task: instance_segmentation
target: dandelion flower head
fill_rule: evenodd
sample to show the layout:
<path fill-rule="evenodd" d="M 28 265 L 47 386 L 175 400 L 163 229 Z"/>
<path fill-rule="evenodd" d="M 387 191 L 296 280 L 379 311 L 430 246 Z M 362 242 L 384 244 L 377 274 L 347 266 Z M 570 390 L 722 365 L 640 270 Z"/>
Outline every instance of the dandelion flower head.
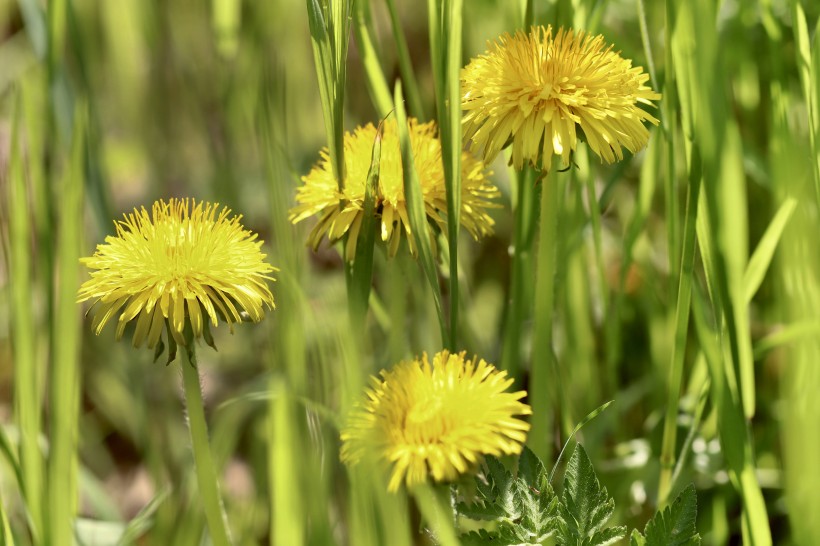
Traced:
<path fill-rule="evenodd" d="M 303 184 L 297 191 L 297 204 L 290 212 L 290 219 L 294 224 L 315 215 L 319 219 L 309 235 L 308 244 L 316 250 L 324 236 L 332 243 L 349 234 L 345 255 L 348 260 L 354 260 L 356 245 L 364 214 L 364 200 L 368 173 L 371 165 L 373 145 L 378 131 L 371 123 L 344 135 L 345 184 L 341 192 L 334 175 L 328 151 L 322 150 L 320 160 L 307 175 L 302 178 Z M 375 198 L 381 238 L 387 245 L 390 257 L 394 256 L 399 248 L 402 233 L 406 234 L 411 254 L 416 255 L 415 240 L 412 236 L 404 193 L 402 164 L 397 122 L 393 119 L 385 121 L 381 147 L 380 175 Z M 441 149 L 434 122 L 421 123 L 410 117 L 408 127 L 415 165 L 421 187 L 427 218 L 443 229 L 446 224 L 446 194 Z M 488 179 L 484 163 L 465 151 L 462 156 L 462 186 L 460 222 L 475 239 L 492 233 L 494 222 L 486 210 L 497 206 L 490 201 L 501 194 Z"/>
<path fill-rule="evenodd" d="M 210 339 L 209 324 L 217 326 L 219 317 L 230 325 L 242 321 L 243 311 L 255 322 L 264 317 L 264 307 L 274 308 L 273 296 L 267 285 L 275 268 L 265 262 L 257 235 L 243 228 L 240 215 L 230 217 L 231 211 L 226 207 L 219 211 L 220 205 L 172 198 L 167 202 L 161 200 L 154 203 L 150 215 L 144 207 L 124 216 L 123 220 L 115 222 L 116 235 L 107 237 L 104 244 L 98 245 L 94 255 L 80 260 L 91 270 L 90 277 L 80 288 L 77 301 L 94 300 L 95 312 L 92 327 L 97 335 L 109 320 L 119 313 L 115 338 L 121 339 L 128 322 L 137 319 L 132 344 L 137 348 L 147 341 L 148 348 L 154 348 L 160 340 L 163 329 L 167 329 L 170 340 L 185 346 L 185 325 L 190 324 L 194 338 Z"/>
<path fill-rule="evenodd" d="M 548 171 L 553 155 L 560 156 L 564 167 L 569 166 L 571 152 L 576 150 L 579 126 L 590 148 L 607 163 L 623 159 L 623 146 L 634 153 L 646 145 L 649 133 L 643 122 L 658 124 L 658 120 L 637 105 L 653 106 L 652 100 L 659 100 L 661 96 L 646 85 L 649 76 L 606 44 L 603 37 L 562 29 L 553 37 L 552 27 L 536 26 L 527 33 L 520 31 L 513 36 L 505 34 L 485 53 L 472 60 L 461 72 L 464 137 L 471 139 L 473 149 L 483 149 L 485 161 L 490 162 L 507 145 L 512 144 L 512 164 L 520 170 L 526 162 Z"/>
<path fill-rule="evenodd" d="M 341 436 L 342 442 L 341 457 L 344 462 L 354 465 L 368 455 L 392 468 L 388 489 L 395 492 L 404 481 L 408 486 L 427 481 L 428 475 L 437 482 L 451 481 L 475 466 L 484 455 L 520 454 L 530 424 L 515 416 L 532 414 L 530 407 L 520 401 L 526 395 L 525 391 L 505 392 L 514 381 L 482 359 L 465 359 L 465 352 L 452 354 L 445 350 L 436 354 L 431 365 L 425 353 L 420 360 L 402 361 L 390 371 L 382 371 L 380 378 L 372 377 L 363 402 L 353 408 Z"/>

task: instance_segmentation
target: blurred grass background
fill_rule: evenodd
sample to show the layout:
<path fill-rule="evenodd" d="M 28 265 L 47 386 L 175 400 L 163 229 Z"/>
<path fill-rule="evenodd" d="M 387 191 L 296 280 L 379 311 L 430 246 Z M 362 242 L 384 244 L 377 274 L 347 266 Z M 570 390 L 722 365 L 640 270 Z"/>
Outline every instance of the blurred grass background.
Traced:
<path fill-rule="evenodd" d="M 199 351 L 212 441 L 233 533 L 239 544 L 413 544 L 416 522 L 404 495 L 390 495 L 368 470 L 346 472 L 338 461 L 338 422 L 366 375 L 415 354 L 441 349 L 436 312 L 421 270 L 407 255 L 389 261 L 376 251 L 370 313 L 366 327 L 349 325 L 343 265 L 335 248 L 310 252 L 303 244 L 308 226 L 287 223 L 295 188 L 327 143 L 305 5 L 296 1 L 185 1 L 0 0 L 0 532 L 0 544 L 71 544 L 71 528 L 80 544 L 203 544 L 205 524 L 195 491 L 177 365 L 152 364 L 152 353 L 114 342 L 112 329 L 95 338 L 73 298 L 85 274 L 77 262 L 114 230 L 112 220 L 155 199 L 186 195 L 227 204 L 265 241 L 270 262 L 282 269 L 273 288 L 278 307 L 261 325 L 214 331 L 219 352 Z M 638 2 L 559 0 L 532 3 L 534 21 L 598 31 L 626 57 L 647 69 L 651 50 L 662 121 L 645 152 L 616 165 L 604 166 L 581 149 L 557 196 L 556 268 L 547 391 L 533 390 L 529 380 L 544 314 L 534 317 L 535 261 L 525 261 L 521 335 L 507 348 L 512 242 L 537 239 L 538 223 L 530 218 L 517 236 L 516 218 L 529 206 L 502 158 L 492 166 L 504 207 L 494 212 L 496 235 L 477 244 L 463 236 L 459 248 L 461 295 L 460 346 L 492 362 L 511 365 L 550 429 L 534 440 L 547 456 L 556 452 L 570 426 L 608 399 L 616 403 L 583 430 L 582 439 L 618 507 L 617 520 L 640 528 L 657 506 L 665 421 L 673 423 L 673 454 L 684 454 L 674 487 L 693 481 L 698 487 L 699 529 L 706 544 L 741 544 L 745 525 L 769 527 L 775 544 L 820 544 L 820 242 L 820 42 L 816 36 L 820 6 L 813 2 L 654 1 L 645 5 L 647 43 L 642 43 Z M 464 63 L 502 32 L 522 27 L 526 2 L 469 0 L 462 15 Z M 431 117 L 435 104 L 426 11 L 414 2 L 395 1 L 420 92 L 421 108 Z M 379 120 L 357 42 L 350 40 L 344 127 Z M 401 75 L 386 2 L 361 2 L 388 85 Z M 743 514 L 755 513 L 752 481 L 760 487 L 768 521 L 744 522 Z M 681 384 L 680 406 L 668 402 Z"/>

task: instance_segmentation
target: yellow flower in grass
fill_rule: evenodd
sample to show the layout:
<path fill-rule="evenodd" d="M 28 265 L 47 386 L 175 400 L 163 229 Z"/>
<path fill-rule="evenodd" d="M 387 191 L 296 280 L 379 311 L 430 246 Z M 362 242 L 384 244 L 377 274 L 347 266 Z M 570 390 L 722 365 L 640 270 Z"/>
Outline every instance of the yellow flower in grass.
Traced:
<path fill-rule="evenodd" d="M 381 378 L 372 377 L 363 402 L 354 407 L 341 434 L 342 443 L 341 458 L 345 463 L 354 464 L 368 456 L 392 466 L 388 489 L 395 492 L 403 481 L 409 486 L 426 481 L 428 476 L 437 482 L 451 481 L 475 466 L 484 455 L 520 454 L 530 424 L 514 416 L 531 414 L 531 408 L 520 401 L 527 392 L 505 392 L 513 382 L 504 371 L 499 371 L 482 359 L 465 359 L 465 353 L 452 354 L 445 350 L 436 354 L 431 365 L 425 353 L 420 360 L 402 361 L 390 371 L 381 371 Z"/>
<path fill-rule="evenodd" d="M 231 211 L 226 207 L 219 211 L 219 205 L 194 201 L 171 199 L 155 202 L 150 215 L 144 207 L 124 216 L 124 220 L 115 223 L 117 235 L 107 237 L 104 244 L 97 245 L 95 255 L 80 260 L 92 270 L 91 277 L 79 290 L 78 301 L 93 300 L 97 309 L 91 326 L 97 335 L 110 319 L 119 313 L 116 337 L 121 338 L 128 322 L 137 319 L 133 342 L 136 348 L 146 341 L 150 349 L 157 345 L 165 328 L 176 343 L 185 345 L 184 329 L 188 322 L 195 338 L 210 337 L 208 321 L 215 327 L 220 318 L 231 326 L 243 319 L 243 311 L 255 322 L 264 317 L 264 306 L 274 308 L 273 296 L 267 285 L 275 268 L 266 263 L 260 249 L 262 242 L 240 224 L 241 216 L 229 217 Z"/>
<path fill-rule="evenodd" d="M 649 76 L 606 44 L 603 37 L 560 29 L 553 39 L 552 27 L 531 28 L 529 33 L 504 34 L 486 53 L 472 60 L 462 71 L 463 136 L 472 140 L 472 147 L 482 149 L 485 161 L 490 161 L 507 145 L 512 144 L 512 164 L 520 170 L 526 162 L 548 171 L 553 154 L 560 156 L 564 167 L 569 166 L 571 152 L 576 150 L 579 126 L 589 147 L 608 164 L 623 158 L 622 146 L 634 153 L 646 145 L 649 134 L 644 121 L 658 125 L 658 120 L 637 105 L 650 105 L 661 96 L 646 85 Z"/>
<path fill-rule="evenodd" d="M 294 224 L 314 215 L 319 219 L 309 235 L 309 245 L 316 250 L 324 236 L 332 243 L 349 234 L 345 255 L 348 260 L 354 260 L 357 240 L 362 223 L 366 183 L 372 157 L 372 147 L 378 131 L 371 123 L 344 135 L 346 178 L 343 191 L 339 191 L 327 150 L 322 150 L 320 160 L 302 180 L 304 184 L 297 190 L 296 205 L 290 212 L 290 219 Z M 376 209 L 379 220 L 381 240 L 386 241 L 390 257 L 396 255 L 403 232 L 407 237 L 411 254 L 416 255 L 416 245 L 411 233 L 404 193 L 402 165 L 397 123 L 394 119 L 385 122 L 380 161 L 380 177 L 376 195 Z M 408 123 L 415 168 L 419 177 L 427 218 L 444 230 L 446 223 L 446 192 L 440 142 L 437 137 L 435 122 L 421 123 L 411 118 Z M 490 200 L 500 195 L 496 187 L 487 180 L 484 163 L 465 151 L 462 156 L 462 190 L 461 223 L 475 239 L 492 233 L 494 222 L 486 210 L 496 206 Z"/>

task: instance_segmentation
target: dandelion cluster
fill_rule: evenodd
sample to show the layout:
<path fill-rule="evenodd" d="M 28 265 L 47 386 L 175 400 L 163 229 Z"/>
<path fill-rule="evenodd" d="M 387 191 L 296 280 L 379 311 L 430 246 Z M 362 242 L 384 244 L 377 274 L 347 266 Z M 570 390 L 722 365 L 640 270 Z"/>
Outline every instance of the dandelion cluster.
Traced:
<path fill-rule="evenodd" d="M 92 270 L 91 277 L 80 287 L 78 301 L 94 300 L 96 311 L 91 327 L 98 335 L 106 323 L 119 312 L 116 337 L 121 338 L 128 322 L 137 319 L 132 345 L 139 347 L 146 341 L 149 348 L 156 347 L 164 328 L 177 344 L 185 345 L 184 329 L 188 322 L 196 339 L 208 334 L 208 320 L 216 327 L 220 318 L 231 326 L 242 321 L 242 310 L 255 322 L 264 317 L 264 307 L 273 308 L 274 299 L 267 285 L 275 268 L 266 263 L 260 249 L 262 242 L 240 224 L 241 215 L 229 218 L 231 211 L 227 207 L 219 211 L 219 205 L 171 198 L 167 203 L 161 200 L 153 204 L 151 215 L 144 207 L 115 222 L 116 236 L 107 237 L 104 244 L 98 245 L 95 254 L 80 261 Z"/>
<path fill-rule="evenodd" d="M 483 150 L 483 158 L 489 163 L 505 146 L 512 145 L 512 164 L 520 170 L 526 162 L 548 171 L 553 154 L 560 156 L 564 167 L 569 166 L 571 152 L 576 149 L 578 137 L 576 126 L 580 128 L 589 147 L 608 164 L 623 158 L 622 146 L 634 153 L 646 145 L 649 134 L 642 121 L 658 124 L 658 120 L 637 105 L 650 105 L 661 96 L 645 84 L 650 77 L 604 43 L 604 37 L 560 29 L 554 37 L 552 28 L 538 26 L 526 33 L 519 31 L 513 37 L 506 33 L 484 54 L 472 60 L 462 71 L 463 132 L 474 148 Z"/>
<path fill-rule="evenodd" d="M 431 365 L 425 353 L 421 359 L 400 362 L 390 371 L 382 371 L 380 378 L 372 377 L 364 401 L 353 409 L 341 436 L 342 444 L 341 459 L 347 463 L 355 464 L 369 454 L 392 466 L 388 489 L 395 492 L 403 481 L 409 486 L 426 481 L 429 474 L 437 482 L 453 480 L 476 464 L 482 455 L 520 454 L 530 424 L 514 416 L 531 414 L 531 408 L 520 401 L 527 392 L 505 392 L 514 381 L 482 359 L 465 359 L 465 353 L 452 354 L 445 350 L 436 354 Z"/>
<path fill-rule="evenodd" d="M 349 234 L 345 255 L 348 260 L 353 260 L 358 236 L 362 223 L 367 176 L 371 165 L 372 149 L 378 130 L 370 123 L 344 136 L 345 182 L 341 192 L 334 174 L 327 149 L 322 151 L 320 160 L 303 180 L 304 184 L 298 189 L 296 198 L 297 204 L 290 212 L 290 219 L 294 224 L 314 215 L 319 218 L 308 238 L 308 244 L 316 250 L 324 236 L 332 243 L 342 238 L 345 233 Z M 411 254 L 416 255 L 415 241 L 412 236 L 404 193 L 403 173 L 397 123 L 394 119 L 385 122 L 380 159 L 380 176 L 376 194 L 376 208 L 380 221 L 380 237 L 387 245 L 390 257 L 397 253 L 403 232 L 407 238 Z M 440 142 L 437 137 L 435 122 L 421 123 L 412 118 L 407 122 L 415 167 L 420 182 L 427 218 L 442 229 L 446 224 L 446 192 Z M 486 210 L 495 206 L 490 200 L 499 196 L 498 190 L 488 179 L 484 163 L 465 151 L 462 156 L 462 200 L 460 222 L 475 239 L 491 234 L 494 222 Z"/>

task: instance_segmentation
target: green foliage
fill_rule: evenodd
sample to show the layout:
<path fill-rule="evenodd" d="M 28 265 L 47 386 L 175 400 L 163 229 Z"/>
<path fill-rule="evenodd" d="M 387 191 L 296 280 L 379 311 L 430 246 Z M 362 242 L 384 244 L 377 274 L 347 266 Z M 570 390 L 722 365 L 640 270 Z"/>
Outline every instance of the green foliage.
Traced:
<path fill-rule="evenodd" d="M 625 535 L 626 527 L 604 528 L 614 511 L 614 501 L 600 484 L 591 463 L 582 446 L 578 444 L 568 465 L 564 481 L 564 486 L 557 535 L 561 544 L 572 545 L 596 545 L 601 546 L 614 543 Z"/>
<path fill-rule="evenodd" d="M 643 534 L 634 529 L 630 539 L 630 546 L 693 546 L 701 544 L 701 540 L 696 528 L 697 503 L 694 485 L 689 485 L 678 496 L 672 504 L 662 511 L 657 512 L 653 518 L 647 523 Z"/>
<path fill-rule="evenodd" d="M 543 464 L 533 452 L 525 447 L 518 461 L 518 471 L 516 477 L 493 457 L 486 458 L 486 472 L 476 478 L 477 500 L 473 503 L 457 503 L 456 513 L 466 519 L 491 522 L 495 525 L 461 535 L 462 544 L 470 546 L 489 545 L 518 546 L 542 544 L 551 537 L 558 546 L 603 546 L 616 543 L 626 536 L 626 526 L 606 526 L 615 509 L 614 501 L 600 484 L 584 448 L 578 444 L 567 466 L 560 498 L 550 485 L 549 476 Z M 695 525 L 697 509 L 694 485 L 689 485 L 670 506 L 657 513 L 647 524 L 643 535 L 635 529 L 631 537 L 631 546 L 692 546 L 701 544 Z"/>
<path fill-rule="evenodd" d="M 556 528 L 559 505 L 559 500 L 549 483 L 548 475 L 542 463 L 531 450 L 525 448 L 519 459 L 517 476 L 513 476 L 496 458 L 487 457 L 487 471 L 484 477 L 486 481 L 476 478 L 479 499 L 477 503 L 468 505 L 461 502 L 456 508 L 458 513 L 467 518 L 481 520 L 494 520 L 498 522 L 498 529 L 492 533 L 484 530 L 466 534 L 462 539 L 462 544 L 539 544 L 553 534 Z"/>

